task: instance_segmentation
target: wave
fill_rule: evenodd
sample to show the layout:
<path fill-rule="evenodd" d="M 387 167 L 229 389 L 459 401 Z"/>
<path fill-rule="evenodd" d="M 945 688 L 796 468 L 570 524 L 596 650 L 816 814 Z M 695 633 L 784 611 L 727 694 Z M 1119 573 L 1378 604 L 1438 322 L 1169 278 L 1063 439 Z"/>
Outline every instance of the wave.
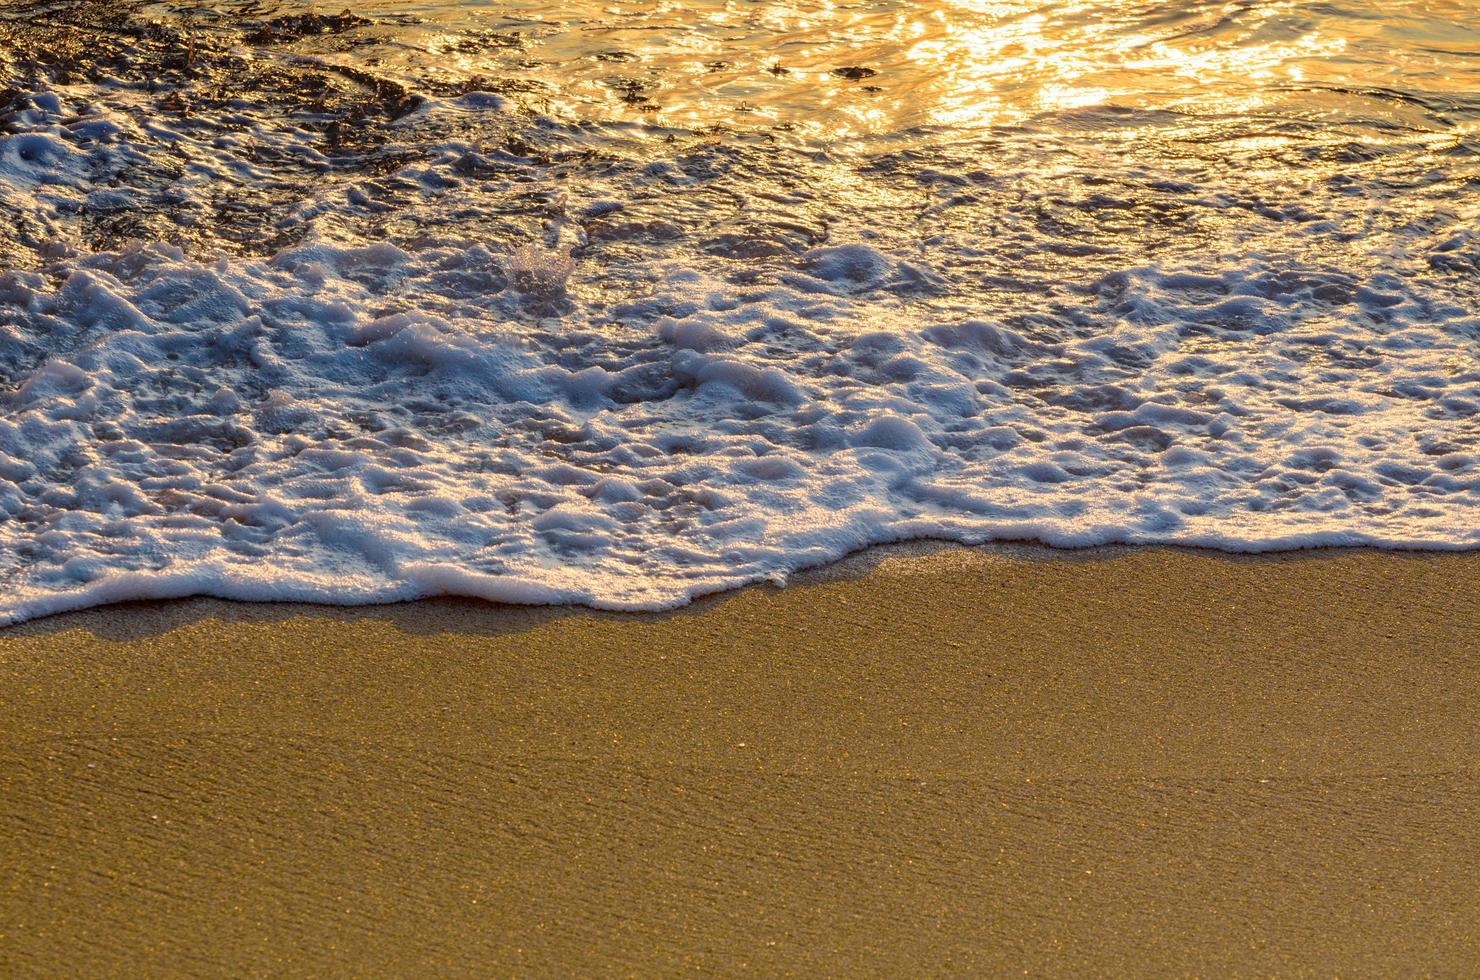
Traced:
<path fill-rule="evenodd" d="M 1479 548 L 1480 432 L 1480 169 L 1461 132 L 1384 135 L 1347 123 L 1282 132 L 1254 114 L 1077 109 L 985 133 L 928 128 L 815 143 L 554 117 L 505 93 L 400 91 L 359 82 L 320 99 L 283 95 L 292 78 L 203 45 L 195 57 L 251 74 L 257 87 L 169 106 L 141 80 L 31 81 L 0 115 L 0 209 L 16 216 L 0 281 L 0 623 L 116 600 L 206 594 L 235 599 L 364 603 L 446 594 L 627 609 L 666 609 L 708 592 L 785 576 L 873 544 L 916 538 L 1193 545 L 1239 551 L 1339 545 L 1448 549 Z"/>

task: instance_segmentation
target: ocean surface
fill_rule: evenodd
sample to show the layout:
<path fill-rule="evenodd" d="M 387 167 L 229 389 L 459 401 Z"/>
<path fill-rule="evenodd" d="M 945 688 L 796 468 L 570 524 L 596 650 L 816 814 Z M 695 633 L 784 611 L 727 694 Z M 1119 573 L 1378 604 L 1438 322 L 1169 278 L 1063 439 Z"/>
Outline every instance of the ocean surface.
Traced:
<path fill-rule="evenodd" d="M 444 594 L 649 610 L 826 562 L 871 544 L 915 538 L 1188 544 L 1240 551 L 1331 545 L 1480 548 L 1480 8 L 1468 0 L 1350 2 L 938 0 L 374 2 L 345 13 L 300 3 L 8 2 L 0 5 L 0 624 L 120 599 L 192 595 L 362 603 Z"/>

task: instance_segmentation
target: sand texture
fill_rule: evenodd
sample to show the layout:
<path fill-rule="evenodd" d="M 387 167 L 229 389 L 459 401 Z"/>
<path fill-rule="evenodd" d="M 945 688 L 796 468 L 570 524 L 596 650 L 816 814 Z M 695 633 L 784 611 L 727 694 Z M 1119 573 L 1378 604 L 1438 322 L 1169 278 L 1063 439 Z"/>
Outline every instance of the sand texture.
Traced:
<path fill-rule="evenodd" d="M 353 973 L 539 975 L 634 973 L 960 974 L 973 972 L 1465 974 L 1480 966 L 1480 556 L 1328 552 L 1255 558 L 1163 549 L 1078 552 L 923 547 L 874 551 L 785 588 L 752 588 L 662 616 L 512 608 L 449 600 L 355 610 L 193 601 L 119 607 L 29 623 L 0 633 L 0 973 L 11 975 Z"/>

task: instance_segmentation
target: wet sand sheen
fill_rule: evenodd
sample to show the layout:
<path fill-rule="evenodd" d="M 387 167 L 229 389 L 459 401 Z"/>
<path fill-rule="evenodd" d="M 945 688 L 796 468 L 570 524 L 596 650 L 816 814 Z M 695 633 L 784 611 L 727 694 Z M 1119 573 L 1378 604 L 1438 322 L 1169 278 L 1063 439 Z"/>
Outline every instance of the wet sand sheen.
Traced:
<path fill-rule="evenodd" d="M 120 607 L 35 622 L 0 633 L 0 966 L 6 973 L 143 969 L 159 972 L 377 971 L 654 972 L 699 965 L 722 971 L 941 972 L 976 970 L 1451 972 L 1480 957 L 1480 738 L 1473 714 L 1480 692 L 1480 556 L 1328 552 L 1256 558 L 1171 550 L 970 550 L 929 546 L 869 552 L 784 590 L 754 587 L 673 614 L 634 616 L 437 601 L 360 610 L 190 602 Z"/>

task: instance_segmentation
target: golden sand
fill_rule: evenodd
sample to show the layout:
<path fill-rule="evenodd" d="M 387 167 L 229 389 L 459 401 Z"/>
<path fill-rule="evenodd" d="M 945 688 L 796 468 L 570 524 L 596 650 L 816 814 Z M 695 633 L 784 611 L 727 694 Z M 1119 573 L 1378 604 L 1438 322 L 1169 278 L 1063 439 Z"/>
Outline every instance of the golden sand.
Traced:
<path fill-rule="evenodd" d="M 438 601 L 355 610 L 196 601 L 127 606 L 38 621 L 0 635 L 0 974 L 443 973 L 475 974 L 668 973 L 695 966 L 724 973 L 1201 972 L 1468 973 L 1480 955 L 1480 556 L 1329 552 L 1254 558 L 1162 549 L 1063 552 L 927 547 L 873 551 L 783 589 L 753 588 L 660 616 Z"/>

